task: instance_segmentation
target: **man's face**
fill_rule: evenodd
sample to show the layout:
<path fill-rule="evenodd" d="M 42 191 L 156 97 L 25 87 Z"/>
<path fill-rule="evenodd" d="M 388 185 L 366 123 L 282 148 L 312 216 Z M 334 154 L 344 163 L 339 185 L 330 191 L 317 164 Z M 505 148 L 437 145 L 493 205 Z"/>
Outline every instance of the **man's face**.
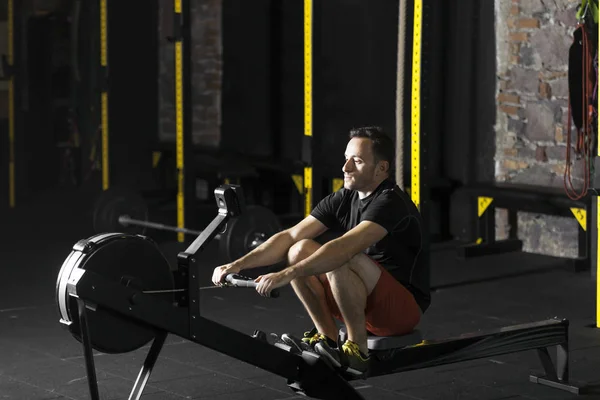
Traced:
<path fill-rule="evenodd" d="M 370 139 L 364 138 L 352 138 L 347 145 L 345 153 L 345 162 L 342 169 L 344 173 L 344 188 L 351 190 L 364 191 L 369 190 L 375 181 L 377 164 L 372 150 L 372 143 Z"/>

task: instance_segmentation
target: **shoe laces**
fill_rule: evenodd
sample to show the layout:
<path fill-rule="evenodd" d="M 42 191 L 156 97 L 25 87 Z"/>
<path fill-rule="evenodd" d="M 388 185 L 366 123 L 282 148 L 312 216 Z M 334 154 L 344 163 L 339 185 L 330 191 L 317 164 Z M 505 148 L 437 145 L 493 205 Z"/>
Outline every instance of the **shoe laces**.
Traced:
<path fill-rule="evenodd" d="M 316 331 L 316 329 L 312 330 L 304 333 L 304 337 L 302 340 L 303 342 L 308 343 L 312 345 L 317 342 L 322 340 L 326 340 L 326 338 L 323 334 Z"/>
<path fill-rule="evenodd" d="M 367 358 L 364 358 L 361 354 L 359 346 L 356 343 L 349 340 L 345 340 L 347 341 L 342 345 L 342 350 L 346 355 L 351 356 L 357 357 L 362 360 L 367 360 Z"/>
<path fill-rule="evenodd" d="M 310 345 L 314 344 L 317 342 L 321 341 L 325 341 L 326 339 L 325 335 L 318 333 L 314 335 L 307 340 Z"/>

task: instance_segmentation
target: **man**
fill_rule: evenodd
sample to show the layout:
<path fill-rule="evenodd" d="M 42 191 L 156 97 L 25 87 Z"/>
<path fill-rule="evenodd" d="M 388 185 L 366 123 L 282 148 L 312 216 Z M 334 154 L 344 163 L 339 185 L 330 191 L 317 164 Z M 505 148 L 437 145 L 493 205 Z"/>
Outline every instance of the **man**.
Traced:
<path fill-rule="evenodd" d="M 350 131 L 343 167 L 344 187 L 320 201 L 310 215 L 293 227 L 278 233 L 250 253 L 228 265 L 217 267 L 213 274 L 213 282 L 218 286 L 227 274 L 261 266 L 271 265 L 286 259 L 288 267 L 278 272 L 260 276 L 255 280 L 258 284 L 256 290 L 262 295 L 266 295 L 272 290 L 290 283 L 313 321 L 315 327 L 301 342 L 286 333 L 281 337 L 286 343 L 317 352 L 337 367 L 342 367 L 352 374 L 361 375 L 368 369 L 367 332 L 380 336 L 403 335 L 414 329 L 430 302 L 428 268 L 421 253 L 422 223 L 418 210 L 411 200 L 393 181 L 390 173 L 394 160 L 394 143 L 380 128 L 366 127 Z M 342 235 L 322 245 L 313 240 L 328 230 L 339 231 Z M 334 317 L 347 326 L 348 340 L 340 346 L 337 342 L 338 330 Z"/>

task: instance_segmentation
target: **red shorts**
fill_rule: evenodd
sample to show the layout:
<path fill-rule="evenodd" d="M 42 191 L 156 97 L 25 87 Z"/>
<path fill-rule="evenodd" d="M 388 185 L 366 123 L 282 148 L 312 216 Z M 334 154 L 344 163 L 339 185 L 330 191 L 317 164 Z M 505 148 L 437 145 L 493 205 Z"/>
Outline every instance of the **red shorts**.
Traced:
<path fill-rule="evenodd" d="M 401 335 L 409 333 L 414 329 L 419 322 L 421 317 L 421 311 L 412 294 L 384 268 L 376 262 L 373 261 L 380 269 L 382 273 L 376 285 L 371 293 L 367 298 L 365 313 L 366 315 L 366 329 L 373 334 L 379 336 L 390 336 Z M 328 280 L 324 279 L 322 281 L 325 291 L 326 301 L 334 317 L 344 323 L 342 315 L 334 298 Z"/>

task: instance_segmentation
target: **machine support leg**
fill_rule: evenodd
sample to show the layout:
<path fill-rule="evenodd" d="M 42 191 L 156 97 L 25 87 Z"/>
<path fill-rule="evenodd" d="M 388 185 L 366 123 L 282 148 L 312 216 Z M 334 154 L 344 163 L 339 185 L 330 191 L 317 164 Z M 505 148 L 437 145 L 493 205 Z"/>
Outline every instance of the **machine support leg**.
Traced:
<path fill-rule="evenodd" d="M 574 385 L 569 382 L 568 359 L 568 344 L 566 343 L 557 346 L 556 368 L 553 363 L 547 348 L 541 348 L 537 350 L 546 375 L 544 377 L 540 377 L 532 375 L 530 377 L 530 382 L 535 383 L 554 388 L 564 390 L 577 395 L 584 393 L 585 388 Z"/>
<path fill-rule="evenodd" d="M 557 345 L 556 363 L 557 375 L 558 380 L 568 382 L 569 380 L 568 348 L 568 344 Z"/>
<path fill-rule="evenodd" d="M 558 380 L 558 378 L 555 367 L 552 360 L 547 348 L 541 348 L 537 350 L 540 360 L 546 374 L 546 378 L 553 380 Z"/>
<path fill-rule="evenodd" d="M 139 400 L 148 381 L 152 372 L 154 366 L 162 349 L 167 336 L 167 332 L 159 332 L 155 338 L 147 356 L 130 395 L 128 400 Z"/>
<path fill-rule="evenodd" d="M 77 298 L 77 301 L 79 313 L 79 318 L 81 333 L 81 339 L 84 349 L 84 355 L 88 379 L 90 394 L 92 400 L 100 400 L 99 392 L 93 355 L 93 349 L 91 343 L 90 335 L 87 323 L 86 303 L 81 298 Z"/>

